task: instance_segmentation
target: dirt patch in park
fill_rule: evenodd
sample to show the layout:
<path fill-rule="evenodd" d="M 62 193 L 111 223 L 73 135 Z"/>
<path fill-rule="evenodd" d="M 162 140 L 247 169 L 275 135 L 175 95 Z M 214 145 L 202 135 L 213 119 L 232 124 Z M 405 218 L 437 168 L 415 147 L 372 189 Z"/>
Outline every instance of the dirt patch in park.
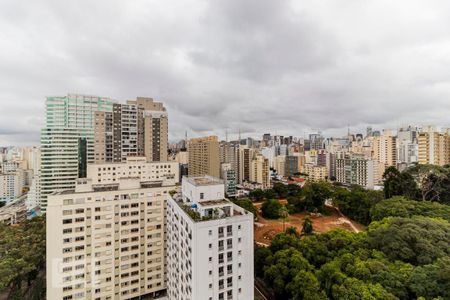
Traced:
<path fill-rule="evenodd" d="M 275 235 L 284 231 L 284 229 L 292 226 L 297 228 L 298 232 L 301 232 L 304 218 L 309 216 L 313 224 L 314 233 L 323 233 L 338 228 L 354 232 L 358 232 L 364 230 L 364 226 L 356 222 L 350 220 L 341 214 L 335 208 L 327 207 L 327 215 L 307 213 L 306 212 L 293 214 L 289 215 L 289 216 L 284 223 L 282 219 L 276 220 L 265 219 L 261 216 L 260 205 L 255 205 L 258 210 L 258 220 L 255 224 L 254 239 L 259 244 L 270 245 L 271 241 Z"/>

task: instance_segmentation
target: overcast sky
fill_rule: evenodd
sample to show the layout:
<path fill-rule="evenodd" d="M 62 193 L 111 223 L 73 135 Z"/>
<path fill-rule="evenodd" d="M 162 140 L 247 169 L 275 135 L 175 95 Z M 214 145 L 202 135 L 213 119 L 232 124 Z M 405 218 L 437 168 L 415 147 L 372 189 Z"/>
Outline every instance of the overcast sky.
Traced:
<path fill-rule="evenodd" d="M 251 0 L 216 0 L 126 1 L 104 0 L 51 1 L 5 0 L 0 2 L 0 146 L 39 144 L 39 130 L 43 126 L 45 96 L 78 93 L 105 96 L 123 101 L 140 96 L 149 96 L 165 103 L 169 111 L 170 140 L 182 138 L 187 129 L 189 137 L 216 133 L 223 137 L 226 128 L 232 139 L 240 128 L 244 135 L 257 136 L 265 132 L 298 136 L 319 130 L 331 135 L 344 135 L 348 124 L 354 130 L 360 130 L 369 124 L 376 128 L 393 127 L 407 123 L 450 125 L 450 1 L 381 0 L 309 1 Z"/>

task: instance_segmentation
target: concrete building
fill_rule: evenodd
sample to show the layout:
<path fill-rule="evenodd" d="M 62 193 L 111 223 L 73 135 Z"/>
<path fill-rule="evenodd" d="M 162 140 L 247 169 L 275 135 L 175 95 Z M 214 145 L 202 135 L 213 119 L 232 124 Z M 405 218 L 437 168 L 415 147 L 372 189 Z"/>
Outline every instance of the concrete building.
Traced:
<path fill-rule="evenodd" d="M 210 136 L 208 137 L 194 138 L 189 140 L 188 145 L 188 155 L 189 159 L 188 162 L 189 174 L 193 176 L 200 176 L 207 175 L 215 177 L 220 177 L 220 169 L 219 148 L 219 144 L 217 136 Z"/>
<path fill-rule="evenodd" d="M 397 162 L 397 141 L 395 136 L 393 136 L 391 130 L 384 130 L 380 136 L 374 138 L 373 149 L 373 154 L 372 158 L 380 163 L 383 170 L 379 170 L 383 172 L 388 167 L 392 166 L 396 166 Z"/>
<path fill-rule="evenodd" d="M 228 197 L 236 197 L 237 195 L 236 187 L 237 181 L 237 176 L 236 171 L 232 168 L 232 164 L 230 163 L 222 163 L 221 166 L 221 178 L 224 182 L 225 188 L 225 195 Z"/>
<path fill-rule="evenodd" d="M 379 174 L 377 167 L 378 165 L 376 161 L 369 159 L 365 158 L 361 155 L 346 155 L 342 158 L 336 158 L 336 181 L 344 184 L 351 185 L 359 185 L 369 189 L 374 189 L 375 185 L 379 183 L 380 178 Z"/>
<path fill-rule="evenodd" d="M 285 172 L 284 176 L 292 176 L 299 172 L 298 165 L 299 165 L 298 160 L 298 156 L 294 156 L 288 155 L 285 158 L 285 163 L 284 172 Z"/>
<path fill-rule="evenodd" d="M 277 174 L 281 176 L 285 176 L 285 166 L 286 156 L 284 155 L 282 156 L 276 156 L 274 162 L 274 169 L 276 170 Z"/>
<path fill-rule="evenodd" d="M 75 187 L 75 182 L 77 178 L 86 176 L 86 168 L 88 163 L 94 163 L 95 159 L 94 154 L 94 120 L 95 112 L 101 111 L 108 112 L 112 112 L 114 101 L 108 98 L 93 96 L 71 94 L 60 97 L 47 97 L 46 104 L 46 125 L 41 132 L 41 158 L 40 187 L 41 185 L 40 205 L 45 212 L 46 208 L 48 195 L 56 191 L 73 190 Z"/>
<path fill-rule="evenodd" d="M 148 162 L 155 161 L 167 161 L 168 149 L 168 116 L 165 108 L 162 103 L 156 102 L 151 98 L 138 97 L 137 100 L 130 100 L 125 104 L 114 104 L 112 112 L 99 111 L 95 113 L 95 145 L 94 150 L 96 163 L 109 162 L 120 162 L 131 156 L 146 157 Z"/>
<path fill-rule="evenodd" d="M 26 220 L 27 216 L 28 210 L 25 204 L 26 195 L 24 195 L 8 203 L 4 206 L 0 208 L 0 223 L 8 225 L 13 225 L 18 224 Z"/>
<path fill-rule="evenodd" d="M 167 161 L 167 131 L 168 123 L 166 110 L 161 103 L 155 102 L 150 98 L 139 97 L 135 100 L 130 100 L 125 104 L 120 104 L 110 98 L 73 94 L 61 97 L 47 97 L 46 106 L 46 126 L 41 133 L 41 164 L 40 181 L 41 192 L 39 203 L 45 212 L 47 204 L 47 196 L 54 192 L 74 189 L 76 179 L 86 177 L 87 164 L 124 161 L 129 157 L 146 157 L 148 161 Z"/>
<path fill-rule="evenodd" d="M 266 158 L 261 154 L 257 154 L 254 158 L 251 163 L 250 178 L 250 182 L 258 183 L 262 185 L 262 189 L 268 189 L 271 187 L 270 182 L 270 171 L 269 160 Z"/>
<path fill-rule="evenodd" d="M 19 196 L 22 195 L 24 184 L 23 172 L 17 171 L 12 173 L 6 173 L 0 174 L 0 202 L 10 202 Z"/>
<path fill-rule="evenodd" d="M 450 163 L 450 129 L 446 129 L 439 131 L 433 127 L 426 127 L 419 133 L 418 138 L 418 163 L 423 164 L 431 164 L 438 165 L 442 166 Z"/>
<path fill-rule="evenodd" d="M 253 215 L 224 198 L 224 185 L 221 180 L 207 176 L 202 177 L 184 177 L 182 184 L 182 195 L 169 200 L 167 210 L 167 234 L 168 254 L 167 258 L 168 278 L 168 294 L 169 300 L 231 299 L 240 300 L 254 299 L 253 250 Z"/>
<path fill-rule="evenodd" d="M 315 182 L 328 179 L 328 170 L 326 166 L 318 166 L 310 164 L 306 164 L 302 169 L 302 173 L 306 174 L 308 180 Z"/>
<path fill-rule="evenodd" d="M 142 299 L 155 299 L 164 294 L 166 289 L 165 224 L 165 207 L 170 191 L 174 189 L 178 180 L 176 163 L 145 162 L 144 160 L 133 160 L 126 163 L 89 165 L 87 178 L 78 179 L 74 190 L 68 190 L 50 195 L 47 210 L 47 299 Z"/>
<path fill-rule="evenodd" d="M 294 174 L 299 172 L 299 156 L 289 155 L 282 155 L 284 156 L 279 156 L 275 157 L 274 165 L 278 175 L 283 176 L 293 176 Z"/>
<path fill-rule="evenodd" d="M 238 172 L 239 180 L 240 185 L 244 182 L 250 182 L 251 180 L 250 175 L 251 177 L 251 163 L 253 159 L 255 154 L 255 150 L 251 148 L 245 147 L 240 147 L 239 150 L 239 174 Z"/>

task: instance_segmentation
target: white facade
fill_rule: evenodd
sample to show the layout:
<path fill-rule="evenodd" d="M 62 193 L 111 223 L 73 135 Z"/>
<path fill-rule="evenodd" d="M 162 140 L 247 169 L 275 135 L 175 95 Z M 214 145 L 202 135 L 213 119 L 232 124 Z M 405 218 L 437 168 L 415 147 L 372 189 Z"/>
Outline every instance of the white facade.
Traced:
<path fill-rule="evenodd" d="M 354 155 L 356 156 L 345 156 L 345 158 L 340 158 L 336 160 L 336 181 L 344 184 L 351 185 L 356 184 L 364 187 L 368 189 L 374 189 L 377 184 L 379 180 L 378 167 L 378 162 L 373 160 L 366 159 L 362 157 Z"/>
<path fill-rule="evenodd" d="M 22 194 L 23 183 L 24 181 L 22 172 L 17 172 L 13 173 L 0 174 L 0 201 L 5 202 L 9 202 L 13 200 Z"/>
<path fill-rule="evenodd" d="M 179 181 L 179 163 L 175 162 L 147 162 L 146 157 L 128 157 L 124 163 L 109 163 L 91 164 L 87 166 L 87 171 L 94 184 L 97 182 L 108 183 L 113 183 L 118 182 L 120 178 L 126 177 L 146 181 L 163 181 L 167 182 L 170 181 L 172 185 Z"/>
<path fill-rule="evenodd" d="M 167 172 L 164 178 L 148 178 L 147 175 L 140 178 L 128 173 L 129 167 L 138 174 L 141 165 L 141 174 L 150 164 L 155 167 L 165 163 L 125 163 L 92 165 L 88 170 L 88 179 L 77 179 L 75 190 L 60 192 L 49 196 L 47 211 L 47 298 L 64 300 L 73 299 L 134 299 L 145 296 L 149 299 L 157 299 L 165 294 L 166 287 L 165 224 L 165 207 L 170 192 L 178 181 L 178 175 L 174 173 L 169 180 Z M 111 173 L 98 175 L 98 169 L 104 166 L 111 167 Z M 127 170 L 126 174 L 117 175 L 119 170 Z"/>
<path fill-rule="evenodd" d="M 224 184 L 218 180 L 210 177 L 202 177 L 190 178 L 184 177 L 182 182 L 183 196 L 175 199 L 169 199 L 167 211 L 168 277 L 168 296 L 170 300 L 179 300 L 254 299 L 253 250 L 253 215 L 224 198 Z"/>

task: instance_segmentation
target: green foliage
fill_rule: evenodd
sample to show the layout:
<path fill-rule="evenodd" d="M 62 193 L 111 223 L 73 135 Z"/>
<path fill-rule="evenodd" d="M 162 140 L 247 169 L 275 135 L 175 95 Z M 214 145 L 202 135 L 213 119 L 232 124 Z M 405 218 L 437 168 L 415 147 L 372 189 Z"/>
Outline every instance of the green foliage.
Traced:
<path fill-rule="evenodd" d="M 267 199 L 274 199 L 278 197 L 277 193 L 272 189 L 267 189 L 269 190 L 264 191 L 264 198 Z"/>
<path fill-rule="evenodd" d="M 384 300 L 397 299 L 394 295 L 386 291 L 380 284 L 376 284 L 366 283 L 362 281 L 355 278 L 346 278 L 342 284 L 333 286 L 332 292 L 332 296 L 334 299 L 363 300 L 373 300 L 377 299 Z"/>
<path fill-rule="evenodd" d="M 450 256 L 449 223 L 445 220 L 420 217 L 412 218 L 389 218 L 371 224 L 367 233 L 353 233 L 342 230 L 335 230 L 327 233 L 298 237 L 294 234 L 282 233 L 274 237 L 271 247 L 255 252 L 255 267 L 257 264 L 257 276 L 263 278 L 269 288 L 273 290 L 279 299 L 416 299 L 448 299 L 450 295 Z"/>
<path fill-rule="evenodd" d="M 444 299 L 450 299 L 450 257 L 446 256 L 438 260 L 432 264 L 417 267 L 412 274 L 410 281 L 411 290 L 417 295 L 429 299 L 441 297 Z"/>
<path fill-rule="evenodd" d="M 384 173 L 383 176 L 384 190 L 385 198 L 390 198 L 394 196 L 402 195 L 400 173 L 396 167 L 390 166 L 392 167 L 387 168 Z"/>
<path fill-rule="evenodd" d="M 404 196 L 411 199 L 427 201 L 436 201 L 441 203 L 450 204 L 450 166 L 423 165 L 419 164 L 400 172 L 394 167 L 388 168 L 383 175 L 385 198 L 390 198 L 394 196 Z"/>
<path fill-rule="evenodd" d="M 435 218 L 442 218 L 450 222 L 450 206 L 437 203 L 438 202 L 418 201 L 408 200 L 407 198 L 400 196 L 396 196 L 389 199 L 383 200 L 375 205 L 370 211 L 371 219 L 375 221 L 381 220 L 387 217 L 401 217 L 408 218 L 414 216 L 423 216 Z"/>
<path fill-rule="evenodd" d="M 255 246 L 254 259 L 254 271 L 256 276 L 262 278 L 263 278 L 264 274 L 264 267 L 266 263 L 267 258 L 271 256 L 272 252 L 268 249 L 270 248 Z"/>
<path fill-rule="evenodd" d="M 407 170 L 403 172 L 399 172 L 395 167 L 391 166 L 385 170 L 383 175 L 384 185 L 384 190 L 385 198 L 390 198 L 395 196 L 399 196 L 403 195 L 410 198 L 416 198 L 420 193 L 417 182 L 411 172 Z"/>
<path fill-rule="evenodd" d="M 383 199 L 383 195 L 381 191 L 366 190 L 358 186 L 354 186 L 350 189 L 344 188 L 336 188 L 334 195 L 334 204 L 347 216 L 363 224 L 368 225 L 371 221 L 370 210 L 375 204 L 379 202 Z"/>
<path fill-rule="evenodd" d="M 302 229 L 302 233 L 307 234 L 311 234 L 313 231 L 313 224 L 310 218 L 309 217 L 305 217 L 303 221 Z"/>
<path fill-rule="evenodd" d="M 235 204 L 245 209 L 253 214 L 256 219 L 257 215 L 257 210 L 253 203 L 250 199 L 245 198 L 243 199 L 238 199 L 234 201 Z"/>
<path fill-rule="evenodd" d="M 273 191 L 276 193 L 278 198 L 285 198 L 289 195 L 289 191 L 287 185 L 277 182 L 279 183 L 275 183 L 273 187 Z"/>
<path fill-rule="evenodd" d="M 292 283 L 294 279 L 299 273 L 301 271 L 311 271 L 313 268 L 297 249 L 291 248 L 276 252 L 273 256 L 269 256 L 267 259 L 268 264 L 264 271 L 264 279 L 273 289 L 277 298 L 284 299 L 291 299 L 292 297 L 291 289 L 285 287 Z"/>
<path fill-rule="evenodd" d="M 369 226 L 368 235 L 368 240 L 372 248 L 381 250 L 388 257 L 393 260 L 399 260 L 417 265 L 429 264 L 439 258 L 450 255 L 450 223 L 443 220 L 419 217 L 411 218 L 387 218 L 382 221 L 374 222 Z"/>
<path fill-rule="evenodd" d="M 263 190 L 259 189 L 255 189 L 255 190 L 250 191 L 249 196 L 251 199 L 258 201 L 263 200 L 265 196 L 265 192 Z"/>
<path fill-rule="evenodd" d="M 285 233 L 289 235 L 293 235 L 297 237 L 300 236 L 298 232 L 296 227 L 292 226 L 291 226 L 287 228 L 286 227 Z"/>
<path fill-rule="evenodd" d="M 291 298 L 295 300 L 302 300 L 300 299 L 309 300 L 315 300 L 328 299 L 324 291 L 321 290 L 320 284 L 317 278 L 312 272 L 304 270 L 300 270 L 295 276 L 292 281 L 287 284 L 286 288 L 288 292 L 292 295 Z"/>
<path fill-rule="evenodd" d="M 302 195 L 302 200 L 304 204 L 306 210 L 311 211 L 323 211 L 324 205 L 326 200 L 332 196 L 332 187 L 330 183 L 323 181 L 318 182 L 307 182 L 303 188 L 301 193 Z"/>
<path fill-rule="evenodd" d="M 46 246 L 45 237 L 45 217 L 38 217 L 24 222 L 17 226 L 8 226 L 0 223 L 0 291 L 12 285 L 20 287 L 22 281 L 27 279 L 33 279 L 38 271 L 44 267 Z"/>
<path fill-rule="evenodd" d="M 277 219 L 281 217 L 281 209 L 282 205 L 278 200 L 272 199 L 267 199 L 262 205 L 261 211 L 264 218 L 273 219 Z"/>

